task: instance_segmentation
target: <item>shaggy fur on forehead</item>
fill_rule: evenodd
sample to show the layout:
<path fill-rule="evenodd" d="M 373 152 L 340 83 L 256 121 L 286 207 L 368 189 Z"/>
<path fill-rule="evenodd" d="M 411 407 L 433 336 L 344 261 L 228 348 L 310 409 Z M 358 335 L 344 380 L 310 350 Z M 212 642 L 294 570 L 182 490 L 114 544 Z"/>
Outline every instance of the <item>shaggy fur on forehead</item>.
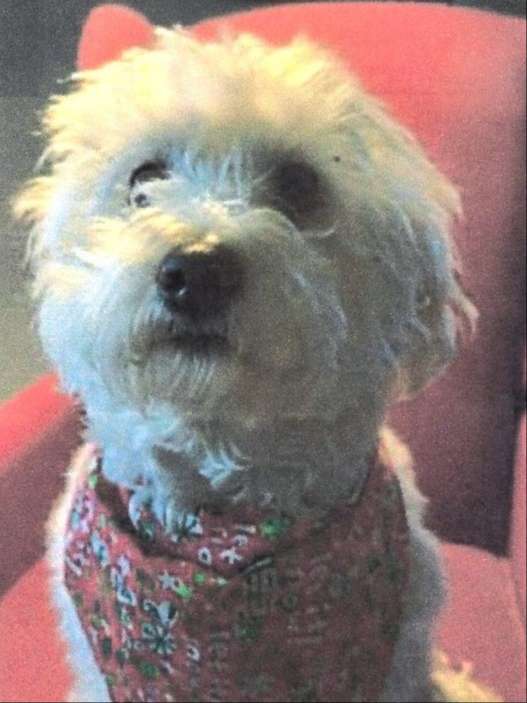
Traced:
<path fill-rule="evenodd" d="M 110 63 L 99 69 L 77 74 L 80 90 L 56 103 L 50 110 L 46 122 L 53 132 L 60 132 L 64 141 L 109 150 L 122 148 L 137 127 L 144 131 L 144 118 L 148 117 L 157 125 L 165 123 L 171 129 L 191 129 L 197 120 L 207 119 L 207 132 L 203 135 L 209 148 L 216 139 L 219 146 L 249 130 L 258 136 L 263 126 L 273 131 L 278 140 L 293 127 L 301 143 L 321 132 L 333 131 L 347 119 L 350 102 L 359 96 L 359 90 L 327 54 L 301 39 L 284 48 L 272 48 L 253 36 L 247 35 L 217 43 L 203 44 L 184 31 L 159 29 L 156 34 L 157 40 L 154 49 L 133 49 L 126 52 L 120 61 Z M 97 126 L 89 119 L 95 112 L 99 120 Z M 321 105 L 316 97 L 323 93 L 326 98 Z M 116 90 L 123 97 L 116 101 Z M 123 135 L 123 124 L 130 130 Z M 251 125 L 245 123 L 250 116 Z"/>
<path fill-rule="evenodd" d="M 445 220 L 461 211 L 456 191 L 427 159 L 413 137 L 389 117 L 379 102 L 363 90 L 358 80 L 332 55 L 302 37 L 285 47 L 272 47 L 251 34 L 204 45 L 182 29 L 157 29 L 155 47 L 129 49 L 120 60 L 73 76 L 74 88 L 69 94 L 54 98 L 45 115 L 43 125 L 50 142 L 45 156 L 53 165 L 53 173 L 59 180 L 97 169 L 138 140 L 173 135 L 210 153 L 223 153 L 233 146 L 247 146 L 264 138 L 269 147 L 298 150 L 330 172 L 335 156 L 349 174 L 357 172 L 356 196 L 362 188 L 369 204 L 377 192 L 381 201 L 390 200 L 419 218 Z M 37 179 L 19 206 L 19 211 L 37 219 L 44 215 L 54 184 L 47 179 Z"/>

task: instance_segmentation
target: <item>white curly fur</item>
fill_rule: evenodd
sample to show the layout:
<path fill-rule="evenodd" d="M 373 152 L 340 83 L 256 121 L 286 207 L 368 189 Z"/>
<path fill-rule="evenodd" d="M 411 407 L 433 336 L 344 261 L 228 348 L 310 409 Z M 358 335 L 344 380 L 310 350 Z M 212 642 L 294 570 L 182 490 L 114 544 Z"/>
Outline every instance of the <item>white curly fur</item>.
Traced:
<path fill-rule="evenodd" d="M 249 35 L 203 45 L 181 30 L 157 29 L 155 48 L 130 50 L 119 60 L 76 76 L 73 91 L 52 101 L 43 121 L 50 140 L 43 161 L 49 172 L 31 182 L 18 201 L 17 212 L 32 221 L 31 255 L 36 274 L 35 293 L 40 302 L 39 325 L 44 346 L 68 391 L 79 396 L 87 411 L 89 436 L 104 449 L 104 470 L 109 479 L 131 487 L 145 481 L 157 515 L 169 525 L 208 496 L 259 501 L 272 497 L 283 508 L 297 512 L 314 508 L 326 508 L 362 480 L 381 431 L 397 458 L 405 454 L 393 436 L 381 428 L 388 404 L 418 390 L 444 368 L 455 352 L 458 313 L 473 319 L 474 312 L 457 284 L 449 228 L 460 207 L 456 191 L 427 159 L 418 145 L 329 53 L 302 39 L 276 49 Z M 162 257 L 176 245 L 183 251 L 211 251 L 222 244 L 244 259 L 246 286 L 230 307 L 220 329 L 214 319 L 204 332 L 226 336 L 228 354 L 196 354 L 173 343 L 179 324 L 158 298 L 154 277 Z M 412 574 L 405 602 L 404 621 L 383 701 L 421 701 L 427 696 L 431 624 L 441 601 L 442 581 L 435 540 L 422 526 L 423 500 L 412 481 L 407 456 L 398 463 L 412 539 Z M 323 215 L 299 226 L 277 208 L 257 200 L 275 160 L 288 156 L 316 168 L 328 199 Z M 61 582 L 64 517 L 69 498 L 64 499 L 56 520 L 51 546 L 66 629 L 75 644 L 83 637 Z M 163 158 L 170 177 L 140 186 L 151 206 L 138 209 L 128 203 L 130 173 L 142 163 Z M 104 681 L 82 653 L 78 700 L 106 700 Z"/>

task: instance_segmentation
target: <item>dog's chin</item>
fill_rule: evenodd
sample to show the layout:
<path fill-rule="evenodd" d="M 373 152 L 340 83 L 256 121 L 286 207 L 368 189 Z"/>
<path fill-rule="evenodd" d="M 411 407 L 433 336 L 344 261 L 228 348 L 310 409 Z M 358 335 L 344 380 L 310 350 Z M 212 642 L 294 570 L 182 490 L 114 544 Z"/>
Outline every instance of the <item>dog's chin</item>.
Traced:
<path fill-rule="evenodd" d="M 179 411 L 197 413 L 201 405 L 205 406 L 209 411 L 219 393 L 225 394 L 225 384 L 235 382 L 236 354 L 226 335 L 203 331 L 175 330 L 168 335 L 164 329 L 162 335 L 158 329 L 156 333 L 147 338 L 143 333 L 132 352 L 128 369 L 123 378 L 125 394 L 129 394 L 130 402 L 135 405 L 153 404 L 172 405 Z"/>

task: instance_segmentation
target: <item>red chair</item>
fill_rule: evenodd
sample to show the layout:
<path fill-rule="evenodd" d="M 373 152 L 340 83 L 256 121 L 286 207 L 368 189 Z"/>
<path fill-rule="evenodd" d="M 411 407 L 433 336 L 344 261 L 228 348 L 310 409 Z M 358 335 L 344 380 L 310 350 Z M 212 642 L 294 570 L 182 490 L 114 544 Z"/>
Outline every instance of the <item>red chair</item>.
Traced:
<path fill-rule="evenodd" d="M 523 326 L 524 121 L 525 25 L 522 20 L 479 11 L 427 4 L 377 3 L 321 3 L 280 6 L 205 22 L 195 29 L 201 38 L 213 37 L 221 27 L 255 32 L 274 43 L 282 43 L 301 32 L 336 50 L 361 78 L 366 86 L 387 102 L 396 116 L 416 133 L 440 168 L 461 188 L 466 212 L 456 237 L 465 267 L 465 283 L 481 313 L 479 333 L 446 375 L 421 397 L 396 409 L 392 421 L 413 448 L 421 488 L 431 497 L 429 525 L 448 542 L 443 550 L 451 581 L 451 597 L 438 631 L 439 644 L 455 664 L 472 661 L 476 678 L 494 688 L 505 701 L 527 701 L 525 686 L 525 418 L 521 416 L 522 360 L 524 351 Z M 79 418 L 71 402 L 56 393 L 53 377 L 44 378 L 0 408 L 0 701 L 58 701 L 65 697 L 69 676 L 49 605 L 43 560 L 43 522 L 60 487 L 71 450 L 79 443 Z"/>

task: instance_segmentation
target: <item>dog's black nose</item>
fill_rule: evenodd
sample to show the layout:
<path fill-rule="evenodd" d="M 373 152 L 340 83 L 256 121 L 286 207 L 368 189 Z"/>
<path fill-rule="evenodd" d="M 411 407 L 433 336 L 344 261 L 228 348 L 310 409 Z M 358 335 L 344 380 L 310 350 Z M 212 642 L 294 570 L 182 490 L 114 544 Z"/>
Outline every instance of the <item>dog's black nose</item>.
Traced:
<path fill-rule="evenodd" d="M 242 284 L 243 268 L 239 257 L 228 247 L 220 245 L 208 252 L 183 253 L 178 249 L 173 249 L 162 259 L 157 272 L 156 281 L 159 292 L 164 302 L 171 310 L 197 318 L 203 318 L 216 315 L 224 310 L 240 290 Z"/>

